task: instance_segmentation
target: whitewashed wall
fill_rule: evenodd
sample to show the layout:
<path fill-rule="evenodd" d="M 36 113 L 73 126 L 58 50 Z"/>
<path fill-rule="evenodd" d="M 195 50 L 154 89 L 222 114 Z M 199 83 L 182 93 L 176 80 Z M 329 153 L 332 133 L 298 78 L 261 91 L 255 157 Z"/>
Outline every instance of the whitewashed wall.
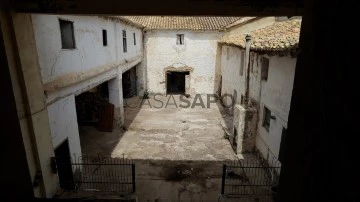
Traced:
<path fill-rule="evenodd" d="M 170 67 L 181 67 L 186 66 L 194 69 L 192 73 L 190 73 L 190 94 L 198 93 L 202 94 L 213 93 L 217 90 L 214 82 L 215 76 L 216 57 L 217 49 L 217 42 L 222 33 L 215 31 L 209 31 L 203 32 L 179 30 L 150 30 L 145 33 L 146 60 L 147 74 L 147 87 L 149 92 L 166 94 L 165 74 L 164 69 Z M 176 34 L 184 34 L 184 45 L 177 45 L 176 42 L 177 41 Z"/>
<path fill-rule="evenodd" d="M 270 156 L 278 157 L 281 141 L 282 129 L 287 127 L 288 114 L 290 109 L 292 90 L 296 63 L 296 59 L 289 56 L 281 57 L 277 56 L 259 55 L 252 52 L 250 56 L 250 86 L 249 90 L 250 98 L 257 104 L 259 117 L 257 129 L 256 146 L 265 157 Z M 221 62 L 222 86 L 222 95 L 227 93 L 232 95 L 235 89 L 237 92 L 237 103 L 239 103 L 241 98 L 241 94 L 245 95 L 245 67 L 243 76 L 240 76 L 240 61 L 242 49 L 235 47 L 223 45 L 222 47 Z M 263 109 L 264 105 L 269 109 L 276 118 L 271 120 L 269 132 L 268 133 L 262 125 L 263 121 Z M 261 64 L 263 56 L 269 58 L 268 81 L 261 80 Z"/>
<path fill-rule="evenodd" d="M 237 36 L 244 34 L 251 33 L 251 31 L 263 28 L 272 24 L 275 22 L 275 17 L 262 17 L 264 18 L 260 18 L 253 20 L 249 23 L 244 24 L 232 27 L 226 32 L 224 36 L 228 37 L 228 36 L 232 37 Z"/>
<path fill-rule="evenodd" d="M 241 61 L 241 53 L 246 51 L 236 47 L 224 45 L 222 46 L 221 61 L 221 66 L 222 84 L 221 95 L 228 94 L 233 95 L 236 89 L 237 95 L 236 103 L 241 103 L 241 95 L 245 96 L 245 81 L 246 69 L 244 64 L 243 75 L 240 75 L 240 64 L 245 61 Z M 260 67 L 261 67 L 260 63 L 261 57 L 253 53 L 251 53 L 250 59 L 249 63 L 250 63 L 250 98 L 258 101 L 260 96 L 260 82 L 261 72 Z M 245 58 L 245 53 L 244 54 L 244 60 Z"/>
<path fill-rule="evenodd" d="M 143 51 L 142 30 L 122 21 L 94 16 L 44 15 L 36 14 L 32 14 L 31 17 L 33 25 L 39 65 L 40 65 L 41 77 L 45 92 L 49 119 L 54 149 L 67 138 L 69 139 L 69 147 L 71 154 L 81 155 L 81 149 L 77 121 L 75 102 L 74 96 L 90 89 L 104 82 L 114 78 L 121 78 L 121 74 L 131 68 L 139 64 L 143 57 Z M 76 49 L 62 49 L 59 19 L 68 20 L 73 22 Z M 119 120 L 123 119 L 122 106 L 122 102 L 120 98 L 119 103 L 114 103 L 117 107 L 115 113 L 120 116 Z M 127 52 L 123 52 L 123 41 L 122 30 L 126 30 L 127 34 Z M 103 46 L 103 41 L 102 30 L 107 30 L 107 46 Z M 136 36 L 136 45 L 134 45 L 133 32 Z M 118 93 L 122 93 L 122 89 L 117 89 Z M 137 77 L 141 82 L 144 77 Z"/>
<path fill-rule="evenodd" d="M 81 155 L 81 150 L 80 143 L 78 126 L 77 121 L 77 116 L 76 112 L 75 99 L 74 94 L 58 101 L 51 105 L 47 107 L 50 127 L 53 139 L 53 147 L 56 148 L 68 138 L 70 154 Z"/>
<path fill-rule="evenodd" d="M 224 45 L 223 47 L 222 45 L 221 64 L 222 86 L 221 93 L 223 95 L 228 94 L 233 95 L 234 90 L 238 91 L 237 92 L 237 98 L 235 102 L 240 103 L 241 94 L 245 95 L 245 66 L 243 72 L 244 70 L 242 77 L 240 74 L 241 55 L 241 51 L 245 51 L 236 47 L 228 46 Z"/>
<path fill-rule="evenodd" d="M 296 59 L 289 56 L 282 57 L 276 56 L 265 56 L 269 58 L 269 62 L 268 81 L 261 81 L 261 88 L 260 107 L 258 127 L 258 133 L 256 143 L 257 148 L 262 152 L 264 156 L 267 156 L 269 151 L 274 155 L 278 157 L 280 147 L 282 131 L 283 128 L 287 128 L 287 124 L 291 101 L 294 77 L 295 75 Z M 263 109 L 264 105 L 271 110 L 271 114 L 277 118 L 275 119 L 271 119 L 269 131 L 268 133 L 262 125 L 263 115 Z"/>
<path fill-rule="evenodd" d="M 118 20 L 114 20 L 93 16 L 71 16 L 65 15 L 61 16 L 53 15 L 43 15 L 33 14 L 32 18 L 34 29 L 42 80 L 45 86 L 45 90 L 50 89 L 47 93 L 47 102 L 50 102 L 65 95 L 81 91 L 81 89 L 87 90 L 87 84 L 93 83 L 84 81 L 101 76 L 96 80 L 101 80 L 102 75 L 106 76 L 105 72 L 116 69 L 121 73 L 138 64 L 141 60 L 143 55 L 142 36 L 142 30 L 129 24 Z M 62 49 L 59 19 L 68 20 L 73 22 L 76 48 L 70 50 L 66 49 Z M 127 53 L 123 52 L 122 30 L 127 30 Z M 107 37 L 108 45 L 103 47 L 102 29 L 107 30 Z M 136 33 L 136 46 L 133 42 L 133 33 Z M 80 81 L 85 85 L 77 85 Z M 65 90 L 66 93 L 60 92 Z M 140 76 L 139 80 L 143 79 Z"/>

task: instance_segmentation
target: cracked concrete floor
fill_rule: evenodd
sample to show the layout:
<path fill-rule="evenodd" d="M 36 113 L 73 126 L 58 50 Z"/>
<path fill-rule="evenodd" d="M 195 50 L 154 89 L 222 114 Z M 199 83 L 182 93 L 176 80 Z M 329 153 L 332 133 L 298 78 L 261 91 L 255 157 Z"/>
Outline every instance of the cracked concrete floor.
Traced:
<path fill-rule="evenodd" d="M 222 172 L 224 161 L 237 158 L 228 140 L 224 138 L 224 131 L 231 127 L 231 117 L 222 116 L 223 109 L 220 104 L 212 103 L 209 108 L 203 108 L 199 106 L 192 108 L 179 108 L 180 101 L 178 96 L 172 96 L 169 105 L 165 107 L 169 97 L 155 96 L 160 102 L 150 98 L 139 109 L 142 100 L 136 97 L 124 100 L 125 110 L 125 130 L 117 129 L 111 133 L 101 132 L 94 127 L 80 127 L 80 132 L 82 152 L 89 155 L 110 154 L 114 158 L 122 157 L 134 159 L 136 166 L 136 194 L 139 201 L 172 201 L 176 202 L 187 201 L 205 201 L 209 202 L 224 201 L 271 201 L 267 196 L 263 198 L 246 196 L 240 199 L 219 198 L 221 192 Z M 206 107 L 206 97 L 202 98 Z M 177 104 L 178 108 L 174 105 L 174 99 Z M 193 104 L 193 99 L 188 100 Z M 162 102 L 163 106 L 159 108 Z"/>
<path fill-rule="evenodd" d="M 186 106 L 186 102 L 180 102 L 179 96 L 174 95 L 165 97 L 158 95 L 155 100 L 152 96 L 147 101 L 137 97 L 124 100 L 125 120 L 125 130 L 116 129 L 111 133 L 107 133 L 98 131 L 93 127 L 80 127 L 80 134 L 83 153 L 88 154 L 110 154 L 114 157 L 124 157 L 135 159 L 174 160 L 207 160 L 216 161 L 230 159 L 234 159 L 236 156 L 230 145 L 229 141 L 224 138 L 224 127 L 226 127 L 221 111 L 222 107 L 217 103 L 211 103 L 208 109 L 206 96 L 202 96 L 205 108 L 198 105 L 193 108 L 182 108 L 178 105 Z M 194 98 L 188 98 L 192 105 Z M 200 103 L 199 98 L 195 103 Z"/>

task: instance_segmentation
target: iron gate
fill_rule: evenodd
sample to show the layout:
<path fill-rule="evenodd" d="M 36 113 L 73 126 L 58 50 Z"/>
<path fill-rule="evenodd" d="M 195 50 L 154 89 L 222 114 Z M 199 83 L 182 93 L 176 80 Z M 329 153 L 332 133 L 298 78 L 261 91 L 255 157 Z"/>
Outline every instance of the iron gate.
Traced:
<path fill-rule="evenodd" d="M 104 192 L 115 192 L 119 194 L 127 194 L 135 192 L 135 165 L 132 159 L 118 158 L 112 158 L 109 156 L 73 156 L 69 157 L 55 157 L 53 161 L 53 169 L 58 172 L 60 185 L 64 190 L 95 191 Z"/>
<path fill-rule="evenodd" d="M 277 187 L 280 171 L 280 163 L 277 161 L 269 162 L 256 159 L 249 160 L 238 160 L 226 162 L 223 166 L 222 183 L 222 187 L 221 194 L 226 196 L 230 196 L 255 195 L 271 195 L 272 193 L 271 189 L 274 187 Z"/>

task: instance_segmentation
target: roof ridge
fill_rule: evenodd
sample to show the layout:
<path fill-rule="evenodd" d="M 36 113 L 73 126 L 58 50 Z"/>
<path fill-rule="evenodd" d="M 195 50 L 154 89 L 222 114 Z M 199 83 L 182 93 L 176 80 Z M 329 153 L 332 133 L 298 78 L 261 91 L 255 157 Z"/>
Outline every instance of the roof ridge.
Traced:
<path fill-rule="evenodd" d="M 295 18 L 297 19 L 289 19 L 285 21 L 276 22 L 271 25 L 265 27 L 260 29 L 255 30 L 251 32 L 251 51 L 270 52 L 287 52 L 295 50 L 298 48 L 299 38 L 300 35 L 301 19 Z M 229 37 L 223 36 L 218 43 L 245 48 L 245 34 Z"/>
<path fill-rule="evenodd" d="M 206 16 L 121 16 L 121 17 L 139 24 L 143 26 L 146 29 L 174 29 L 197 30 L 222 30 L 228 25 L 245 17 L 236 17 L 238 16 L 230 17 Z"/>

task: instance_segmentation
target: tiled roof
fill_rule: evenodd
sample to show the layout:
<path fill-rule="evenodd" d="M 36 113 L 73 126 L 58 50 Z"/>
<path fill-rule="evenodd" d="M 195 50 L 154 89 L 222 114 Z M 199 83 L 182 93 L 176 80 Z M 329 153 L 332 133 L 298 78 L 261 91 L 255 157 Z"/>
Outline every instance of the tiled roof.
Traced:
<path fill-rule="evenodd" d="M 166 29 L 199 30 L 223 30 L 226 26 L 236 22 L 242 19 L 244 17 L 196 17 L 174 16 L 120 16 L 119 18 L 126 20 L 132 21 L 133 23 L 141 25 L 145 27 L 145 29 Z"/>
<path fill-rule="evenodd" d="M 243 17 L 238 20 L 232 23 L 225 26 L 226 29 L 232 28 L 232 27 L 246 23 L 250 22 L 249 21 L 257 19 L 257 17 Z"/>
<path fill-rule="evenodd" d="M 251 50 L 261 52 L 285 52 L 294 51 L 297 49 L 299 41 L 301 23 L 301 19 L 291 19 L 286 21 L 276 22 L 271 25 L 261 29 L 256 30 L 250 33 L 251 37 Z M 238 35 L 240 36 L 228 37 L 224 37 L 220 39 L 219 43 L 228 45 L 237 46 L 241 48 L 245 48 L 245 35 Z"/>

